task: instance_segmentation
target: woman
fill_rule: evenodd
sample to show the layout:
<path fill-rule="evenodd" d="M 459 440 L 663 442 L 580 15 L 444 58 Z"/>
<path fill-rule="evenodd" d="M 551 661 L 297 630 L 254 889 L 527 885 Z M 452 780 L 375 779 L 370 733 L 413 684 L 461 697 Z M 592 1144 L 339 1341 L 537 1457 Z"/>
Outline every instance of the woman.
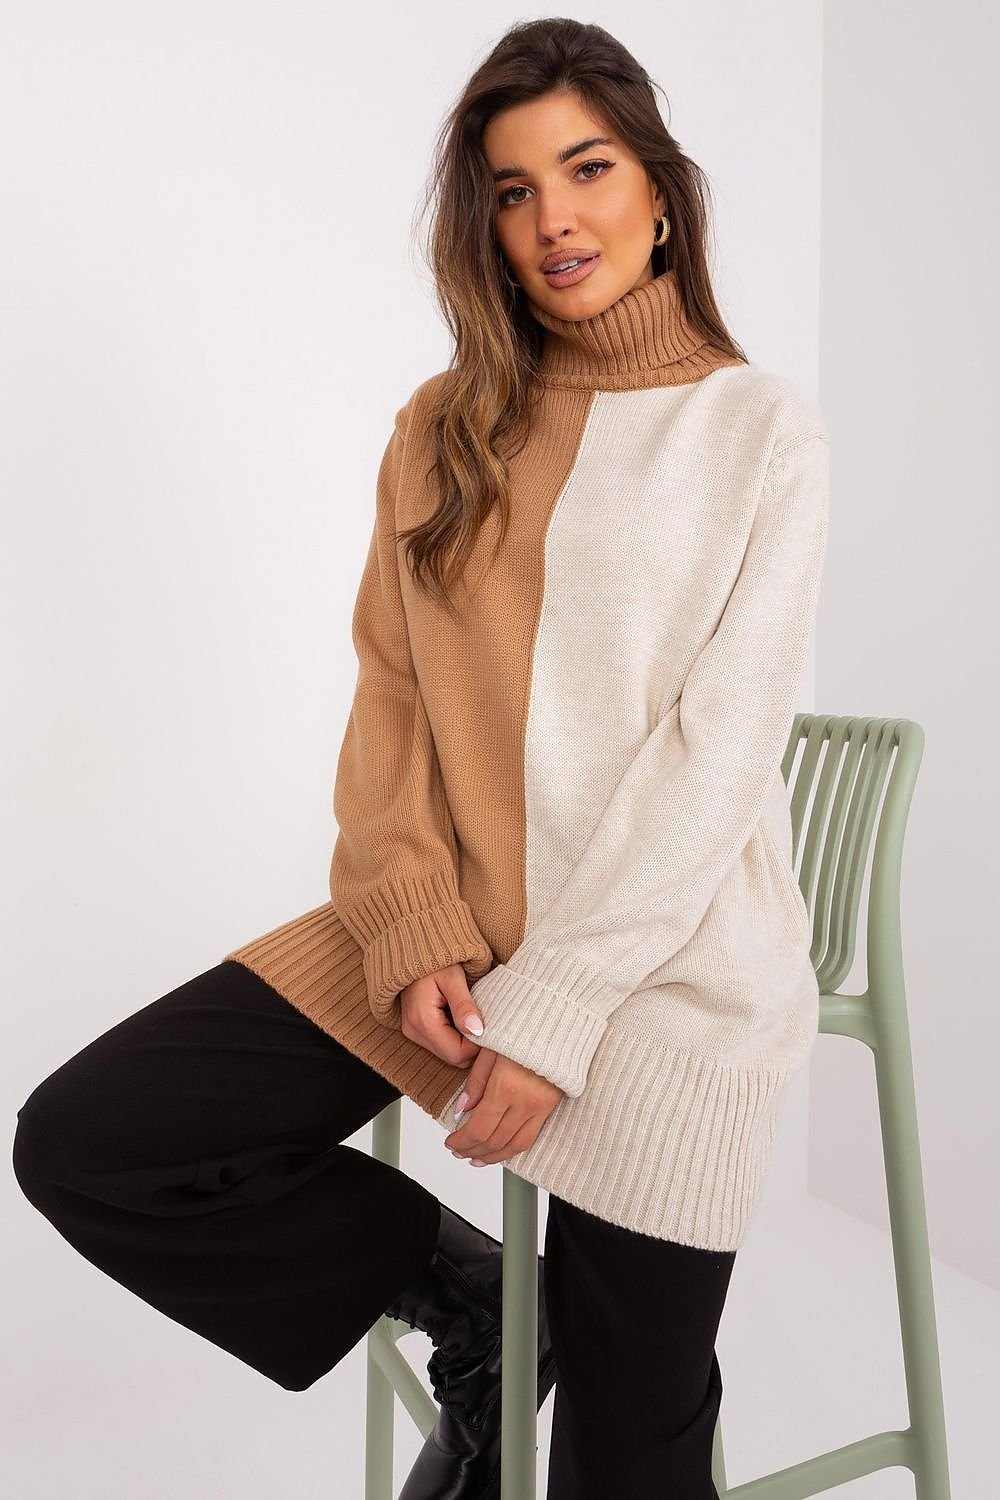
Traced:
<path fill-rule="evenodd" d="M 383 1310 L 429 1332 L 440 1417 L 403 1489 L 404 1500 L 468 1500 L 498 1493 L 500 1246 L 406 1175 L 341 1142 L 403 1093 L 445 1127 L 447 1148 L 474 1165 L 502 1164 L 549 1191 L 539 1314 L 539 1405 L 557 1374 L 548 1500 L 715 1495 L 710 1457 L 722 1386 L 714 1342 L 734 1262 L 763 1180 L 785 1083 L 806 1060 L 818 1022 L 807 913 L 792 867 L 789 812 L 782 769 L 819 589 L 826 530 L 828 444 L 818 409 L 788 380 L 755 368 L 724 328 L 707 275 L 704 179 L 663 125 L 646 71 L 602 28 L 558 18 L 514 25 L 469 80 L 438 146 L 432 266 L 456 351 L 400 408 L 377 477 L 375 525 L 352 620 L 359 679 L 336 771 L 330 900 L 252 941 L 111 1029 L 39 1085 L 20 1111 L 14 1164 L 24 1192 L 86 1258 L 157 1307 L 289 1389 L 305 1389 L 355 1345 Z"/>

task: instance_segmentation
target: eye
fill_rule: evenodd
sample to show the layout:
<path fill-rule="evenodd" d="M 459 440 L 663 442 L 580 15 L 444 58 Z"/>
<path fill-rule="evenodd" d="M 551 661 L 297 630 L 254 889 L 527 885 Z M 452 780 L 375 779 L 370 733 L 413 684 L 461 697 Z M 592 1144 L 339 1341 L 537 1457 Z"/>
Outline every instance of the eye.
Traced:
<path fill-rule="evenodd" d="M 586 176 L 583 180 L 587 182 L 594 181 L 600 176 L 605 175 L 605 171 L 613 166 L 611 162 L 599 159 L 592 159 L 580 164 L 576 171 L 581 172 L 592 167 L 602 169 L 591 175 Z M 518 191 L 522 192 L 527 191 L 521 184 L 506 189 L 498 195 L 498 203 L 500 207 L 513 206 L 526 200 L 523 199 L 511 200 L 508 195 Z"/>
<path fill-rule="evenodd" d="M 609 162 L 594 159 L 581 164 L 579 170 L 584 170 L 589 167 L 609 168 L 612 164 Z M 589 177 L 584 180 L 595 180 Z"/>

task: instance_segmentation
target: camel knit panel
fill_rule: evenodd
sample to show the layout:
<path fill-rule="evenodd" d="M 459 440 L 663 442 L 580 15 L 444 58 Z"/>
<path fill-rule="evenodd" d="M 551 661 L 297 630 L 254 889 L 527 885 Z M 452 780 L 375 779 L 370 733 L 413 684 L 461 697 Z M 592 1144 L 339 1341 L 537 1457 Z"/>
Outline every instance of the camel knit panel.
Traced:
<path fill-rule="evenodd" d="M 253 968 L 290 1001 L 452 1131 L 452 1107 L 468 1076 L 401 1035 L 398 991 L 416 977 L 462 962 L 486 1028 L 479 1042 L 552 1080 L 565 1092 L 530 1146 L 505 1162 L 518 1175 L 615 1224 L 705 1249 L 733 1250 L 743 1242 L 762 1184 L 788 1079 L 805 1063 L 818 1028 L 818 988 L 810 957 L 810 920 L 792 865 L 790 810 L 781 771 L 815 618 L 827 529 L 828 443 L 818 408 L 792 382 L 713 349 L 689 322 L 671 270 L 589 319 L 571 323 L 531 307 L 546 332 L 529 440 L 511 462 L 511 523 L 501 545 L 497 515 L 488 516 L 456 595 L 456 620 L 414 585 L 394 533 L 425 519 L 435 507 L 429 410 L 447 371 L 425 380 L 399 412 L 378 474 L 373 532 L 352 622 L 359 677 L 335 776 L 330 900 L 226 955 Z"/>

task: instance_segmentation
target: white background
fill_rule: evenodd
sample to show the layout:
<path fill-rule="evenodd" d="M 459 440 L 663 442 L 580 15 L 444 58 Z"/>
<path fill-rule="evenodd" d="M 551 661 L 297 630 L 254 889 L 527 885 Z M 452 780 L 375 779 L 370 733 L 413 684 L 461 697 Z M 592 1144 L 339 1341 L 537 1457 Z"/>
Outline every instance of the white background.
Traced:
<path fill-rule="evenodd" d="M 91 1039 L 256 935 L 327 899 L 333 772 L 355 678 L 349 619 L 370 531 L 376 470 L 397 408 L 450 354 L 413 221 L 437 128 L 470 73 L 511 22 L 535 13 L 491 5 L 343 8 L 317 3 L 36 3 L 0 9 L 0 492 L 2 496 L 4 956 L 8 1127 L 31 1088 Z M 904 852 L 903 931 L 955 1496 L 985 1494 L 998 1320 L 995 885 L 986 864 L 996 840 L 995 485 L 990 427 L 997 403 L 992 12 L 988 7 L 769 1 L 667 7 L 627 3 L 579 18 L 609 25 L 665 89 L 672 132 L 708 173 L 715 194 L 716 288 L 729 327 L 756 363 L 794 378 L 818 397 L 832 442 L 831 530 L 815 657 L 802 708 L 918 719 L 928 736 Z M 11 1500 L 361 1497 L 363 1345 L 307 1392 L 293 1395 L 151 1309 L 73 1252 L 7 1176 L 4 1209 L 3 1491 Z M 794 1089 L 755 1229 L 738 1257 L 718 1343 L 730 1483 L 906 1420 L 871 1059 L 856 1043 L 823 1037 Z M 406 1100 L 403 1167 L 493 1233 L 500 1234 L 500 1167 L 475 1172 L 446 1153 L 441 1130 Z M 898 1469 L 837 1491 L 885 1500 L 914 1494 Z M 420 1446 L 417 1431 L 399 1411 L 397 1484 Z M 417 1333 L 401 1344 L 422 1373 L 431 1345 Z M 539 1419 L 542 1479 L 552 1398 Z"/>

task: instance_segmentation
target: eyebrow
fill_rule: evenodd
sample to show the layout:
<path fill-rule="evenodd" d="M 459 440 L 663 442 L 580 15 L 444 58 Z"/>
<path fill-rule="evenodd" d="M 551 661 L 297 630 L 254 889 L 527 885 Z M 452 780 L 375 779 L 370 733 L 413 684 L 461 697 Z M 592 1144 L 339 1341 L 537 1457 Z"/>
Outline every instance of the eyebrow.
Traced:
<path fill-rule="evenodd" d="M 613 145 L 610 138 L 596 136 L 585 139 L 565 148 L 558 153 L 557 160 L 560 164 L 564 164 L 574 156 L 597 145 Z M 499 168 L 492 173 L 493 182 L 499 182 L 511 177 L 527 175 L 529 170 L 522 166 L 512 165 Z"/>

